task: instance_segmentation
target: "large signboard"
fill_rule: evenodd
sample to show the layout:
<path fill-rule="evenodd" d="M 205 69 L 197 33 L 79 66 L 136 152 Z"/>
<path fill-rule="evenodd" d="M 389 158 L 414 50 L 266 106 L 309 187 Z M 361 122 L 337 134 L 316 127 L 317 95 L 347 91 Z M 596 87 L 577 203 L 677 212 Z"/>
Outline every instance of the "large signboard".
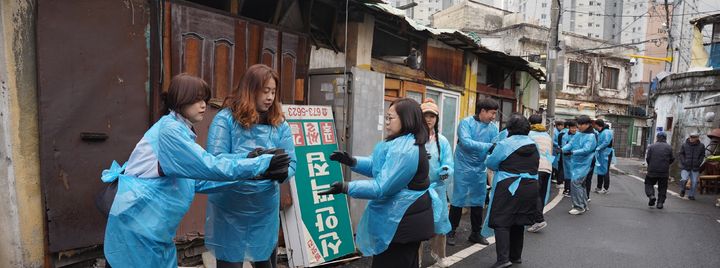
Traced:
<path fill-rule="evenodd" d="M 349 215 L 346 195 L 318 195 L 317 193 L 328 189 L 331 183 L 343 180 L 342 171 L 340 164 L 329 159 L 330 154 L 338 149 L 335 127 L 331 107 L 327 106 L 310 106 L 284 105 L 283 110 L 287 121 L 290 126 L 296 150 L 297 164 L 295 177 L 290 182 L 293 199 L 293 205 L 283 211 L 281 215 L 290 267 L 309 267 L 326 263 L 355 252 L 352 227 Z"/>

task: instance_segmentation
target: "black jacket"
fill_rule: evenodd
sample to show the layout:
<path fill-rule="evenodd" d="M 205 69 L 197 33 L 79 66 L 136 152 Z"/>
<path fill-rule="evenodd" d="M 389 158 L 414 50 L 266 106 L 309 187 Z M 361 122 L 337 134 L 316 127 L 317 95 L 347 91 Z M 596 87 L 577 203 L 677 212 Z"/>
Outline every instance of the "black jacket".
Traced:
<path fill-rule="evenodd" d="M 648 165 L 647 172 L 648 177 L 669 177 L 669 167 L 671 163 L 675 161 L 673 154 L 671 146 L 664 141 L 659 141 L 647 147 L 648 149 L 646 157 L 646 161 Z"/>
<path fill-rule="evenodd" d="M 687 139 L 682 146 L 679 154 L 679 158 L 682 170 L 695 171 L 700 171 L 700 166 L 703 161 L 705 157 L 705 147 L 703 143 L 699 142 L 694 144 L 689 142 Z"/>

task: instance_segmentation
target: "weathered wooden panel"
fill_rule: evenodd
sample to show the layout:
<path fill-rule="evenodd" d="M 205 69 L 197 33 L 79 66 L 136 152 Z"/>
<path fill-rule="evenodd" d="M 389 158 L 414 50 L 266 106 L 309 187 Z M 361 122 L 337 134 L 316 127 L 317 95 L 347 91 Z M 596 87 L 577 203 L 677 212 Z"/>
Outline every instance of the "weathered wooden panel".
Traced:
<path fill-rule="evenodd" d="M 453 49 L 440 48 L 429 46 L 427 46 L 426 53 L 426 57 L 425 69 L 432 78 L 447 83 L 460 86 L 464 86 L 463 73 L 464 75 L 463 66 L 463 52 Z"/>

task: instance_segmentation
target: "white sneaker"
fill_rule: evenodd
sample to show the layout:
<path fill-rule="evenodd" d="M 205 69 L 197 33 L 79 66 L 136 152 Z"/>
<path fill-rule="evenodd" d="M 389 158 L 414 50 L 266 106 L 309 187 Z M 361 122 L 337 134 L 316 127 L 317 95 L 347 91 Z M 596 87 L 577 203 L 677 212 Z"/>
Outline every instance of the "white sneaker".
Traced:
<path fill-rule="evenodd" d="M 588 198 L 587 201 L 588 203 L 591 202 L 591 198 Z"/>
<path fill-rule="evenodd" d="M 544 220 L 543 222 L 533 224 L 532 226 L 527 229 L 528 232 L 535 233 L 539 231 L 547 226 L 547 224 Z"/>
<path fill-rule="evenodd" d="M 600 188 L 595 188 L 594 191 L 596 193 L 598 193 L 603 190 Z"/>
<path fill-rule="evenodd" d="M 574 215 L 578 215 L 582 214 L 587 210 L 583 209 L 574 208 L 569 211 L 569 214 Z"/>
<path fill-rule="evenodd" d="M 445 268 L 450 266 L 447 263 L 446 258 L 442 258 L 438 260 L 437 260 L 435 264 L 432 266 L 437 267 Z"/>
<path fill-rule="evenodd" d="M 608 192 L 608 190 L 602 189 L 597 192 L 600 194 L 607 194 Z"/>

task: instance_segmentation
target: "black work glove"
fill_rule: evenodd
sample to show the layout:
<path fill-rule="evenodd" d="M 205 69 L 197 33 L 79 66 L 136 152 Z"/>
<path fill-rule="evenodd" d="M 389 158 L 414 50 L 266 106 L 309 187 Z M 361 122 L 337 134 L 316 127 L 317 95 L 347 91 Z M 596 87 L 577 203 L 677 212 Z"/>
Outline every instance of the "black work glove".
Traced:
<path fill-rule="evenodd" d="M 342 194 L 346 194 L 348 190 L 348 187 L 346 183 L 342 182 L 334 182 L 330 185 L 330 189 L 316 193 L 319 195 Z"/>
<path fill-rule="evenodd" d="M 449 177 L 448 168 L 449 167 L 443 167 L 440 175 L 440 179 L 444 181 L 445 180 Z"/>
<path fill-rule="evenodd" d="M 247 158 L 254 158 L 258 156 L 263 154 L 263 148 L 258 147 L 248 153 Z"/>
<path fill-rule="evenodd" d="M 563 155 L 567 156 L 571 156 L 573 154 L 572 151 L 565 151 L 567 152 L 563 152 Z"/>
<path fill-rule="evenodd" d="M 348 166 L 353 167 L 357 164 L 357 160 L 346 152 L 334 151 L 330 156 L 330 160 L 332 160 Z"/>
<path fill-rule="evenodd" d="M 264 174 L 259 177 L 262 179 L 278 180 L 281 184 L 288 176 L 289 165 L 291 160 L 288 154 L 284 153 L 280 153 L 274 155 L 271 160 L 269 165 Z"/>
<path fill-rule="evenodd" d="M 493 154 L 491 153 L 493 152 L 495 147 L 496 147 L 496 145 L 494 142 L 492 145 L 488 150 L 487 155 Z"/>

